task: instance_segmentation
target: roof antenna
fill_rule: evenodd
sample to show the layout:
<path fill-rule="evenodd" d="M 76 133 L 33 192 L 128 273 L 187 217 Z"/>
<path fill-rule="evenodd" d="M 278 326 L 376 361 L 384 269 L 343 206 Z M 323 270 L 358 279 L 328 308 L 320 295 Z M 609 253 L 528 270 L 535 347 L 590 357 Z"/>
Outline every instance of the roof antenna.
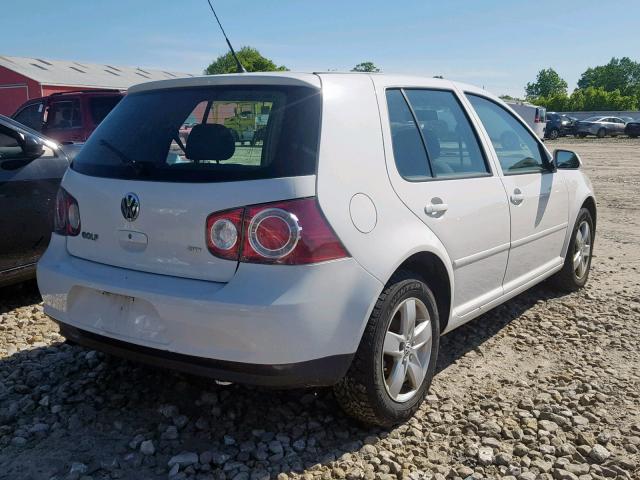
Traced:
<path fill-rule="evenodd" d="M 236 69 L 237 73 L 247 73 L 246 69 L 243 66 L 240 61 L 229 40 L 217 15 L 212 5 L 211 0 L 207 0 L 208 3 L 222 32 L 225 39 L 233 57 L 234 57 L 236 64 Z"/>

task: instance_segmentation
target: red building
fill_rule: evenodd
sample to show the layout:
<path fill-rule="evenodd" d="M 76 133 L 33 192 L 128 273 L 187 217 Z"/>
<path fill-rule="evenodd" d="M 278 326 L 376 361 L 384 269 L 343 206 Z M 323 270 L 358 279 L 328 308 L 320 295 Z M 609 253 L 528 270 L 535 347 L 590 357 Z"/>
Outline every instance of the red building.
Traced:
<path fill-rule="evenodd" d="M 0 114 L 11 116 L 17 108 L 27 100 L 45 96 L 58 92 L 88 89 L 117 89 L 124 90 L 135 84 L 142 83 L 148 81 L 170 79 L 181 77 L 194 76 L 191 74 L 136 67 L 127 67 L 79 62 L 20 57 L 0 56 Z"/>

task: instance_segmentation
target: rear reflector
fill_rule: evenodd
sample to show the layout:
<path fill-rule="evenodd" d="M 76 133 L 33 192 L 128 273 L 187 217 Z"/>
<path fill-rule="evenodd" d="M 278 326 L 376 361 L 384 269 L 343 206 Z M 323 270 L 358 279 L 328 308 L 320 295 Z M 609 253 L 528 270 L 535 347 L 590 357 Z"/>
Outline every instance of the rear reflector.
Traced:
<path fill-rule="evenodd" d="M 207 243 L 210 251 L 213 255 L 230 260 L 235 259 L 248 263 L 269 263 L 295 265 L 315 263 L 347 257 L 348 254 L 320 211 L 315 198 L 300 199 L 257 205 L 211 214 L 207 220 Z M 233 244 L 234 233 L 231 226 L 236 228 L 238 241 Z M 226 249 L 222 247 L 234 244 Z"/>

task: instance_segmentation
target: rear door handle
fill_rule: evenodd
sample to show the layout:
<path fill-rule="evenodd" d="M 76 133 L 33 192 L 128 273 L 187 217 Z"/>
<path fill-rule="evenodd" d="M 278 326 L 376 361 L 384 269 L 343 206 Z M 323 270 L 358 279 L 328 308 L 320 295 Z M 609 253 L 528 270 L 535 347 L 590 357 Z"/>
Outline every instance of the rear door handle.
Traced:
<path fill-rule="evenodd" d="M 522 192 L 519 188 L 516 188 L 513 192 L 510 197 L 511 203 L 515 205 L 520 205 L 524 200 L 524 196 Z"/>
<path fill-rule="evenodd" d="M 433 198 L 431 202 L 426 205 L 425 210 L 425 214 L 432 216 L 439 216 L 445 213 L 448 209 L 448 205 L 442 202 L 442 200 L 438 198 Z"/>

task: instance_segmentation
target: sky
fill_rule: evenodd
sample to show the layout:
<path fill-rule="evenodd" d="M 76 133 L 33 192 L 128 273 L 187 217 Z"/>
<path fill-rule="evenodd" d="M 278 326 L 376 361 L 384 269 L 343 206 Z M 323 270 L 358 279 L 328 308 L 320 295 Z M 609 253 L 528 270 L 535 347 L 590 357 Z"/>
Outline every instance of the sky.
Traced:
<path fill-rule="evenodd" d="M 348 70 L 362 61 L 372 61 L 385 72 L 437 76 L 481 86 L 499 95 L 523 96 L 526 83 L 534 80 L 539 69 L 553 67 L 568 83 L 571 92 L 585 68 L 606 63 L 613 57 L 627 56 L 640 61 L 640 0 L 474 0 L 370 1 L 246 0 L 212 0 L 235 49 L 248 45 L 258 48 L 263 55 L 295 71 Z M 226 45 L 205 0 L 59 0 L 30 0 L 11 3 L 11 8 L 5 8 L 0 19 L 0 55 L 21 56 L 166 69 L 198 74 L 220 54 L 226 53 Z"/>

